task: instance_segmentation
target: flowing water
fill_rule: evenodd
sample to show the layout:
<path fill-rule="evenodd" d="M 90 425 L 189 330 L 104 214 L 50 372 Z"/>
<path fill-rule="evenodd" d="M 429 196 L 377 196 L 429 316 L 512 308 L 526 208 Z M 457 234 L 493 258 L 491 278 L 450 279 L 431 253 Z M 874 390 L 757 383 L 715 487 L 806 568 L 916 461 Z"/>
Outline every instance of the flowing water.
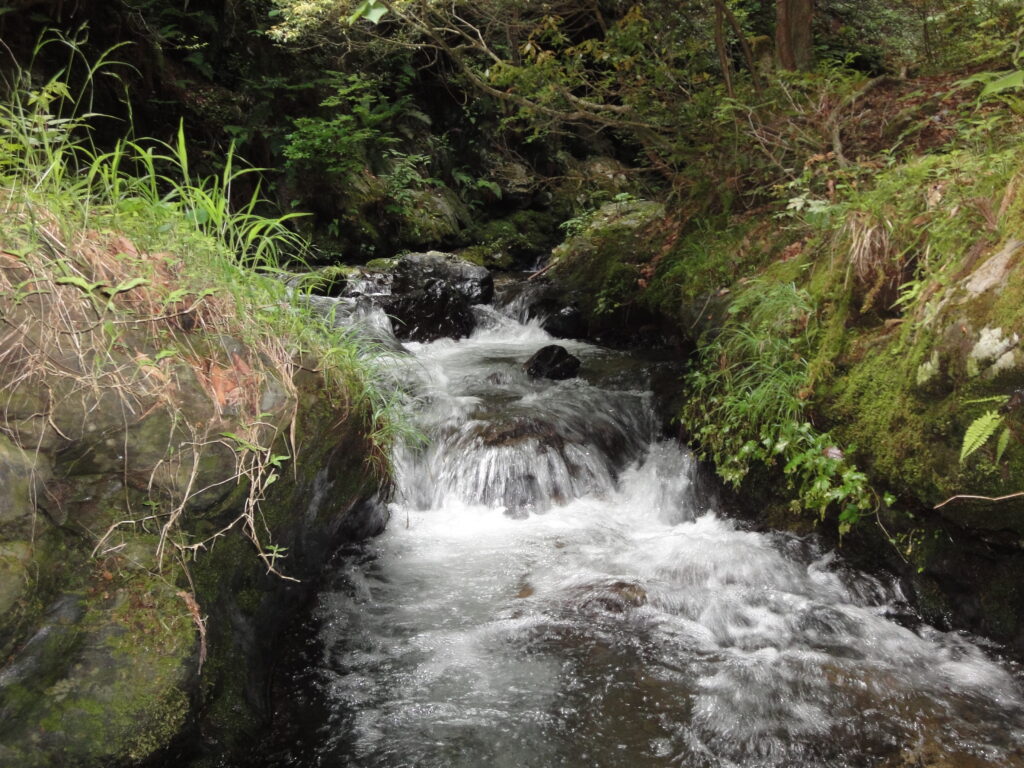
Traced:
<path fill-rule="evenodd" d="M 396 374 L 415 399 L 416 420 L 431 441 L 399 456 L 397 491 L 386 533 L 346 553 L 321 591 L 300 661 L 277 694 L 282 725 L 259 751 L 265 765 L 445 768 L 518 767 L 852 768 L 858 766 L 957 768 L 1024 766 L 1024 699 L 1016 673 L 969 639 L 912 622 L 896 587 L 851 570 L 835 555 L 797 537 L 750 532 L 719 513 L 713 494 L 703 493 L 693 458 L 685 448 L 660 438 L 640 368 L 618 353 L 575 342 L 561 342 L 584 361 L 580 379 L 560 382 L 529 380 L 521 368 L 529 354 L 553 341 L 538 327 L 481 307 L 482 326 L 470 339 L 408 345 L 411 355 L 396 362 Z"/>

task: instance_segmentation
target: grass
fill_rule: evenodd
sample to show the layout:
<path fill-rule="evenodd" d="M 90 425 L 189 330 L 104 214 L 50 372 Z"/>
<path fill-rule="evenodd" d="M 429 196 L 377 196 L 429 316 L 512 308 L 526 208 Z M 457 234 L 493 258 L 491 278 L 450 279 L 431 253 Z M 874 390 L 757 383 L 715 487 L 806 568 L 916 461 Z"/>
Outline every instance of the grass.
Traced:
<path fill-rule="evenodd" d="M 966 352 L 956 345 L 987 326 L 1016 331 L 1020 321 L 1018 290 L 1012 277 L 998 289 L 973 300 L 963 292 L 964 281 L 993 254 L 1018 236 L 1024 211 L 1024 145 L 1020 140 L 1021 112 L 983 100 L 952 99 L 946 93 L 942 143 L 923 144 L 917 152 L 902 151 L 898 144 L 839 166 L 808 160 L 802 177 L 779 191 L 795 195 L 775 220 L 787 223 L 798 240 L 766 268 L 763 254 L 744 255 L 735 269 L 742 277 L 732 283 L 729 317 L 706 337 L 688 383 L 692 393 L 682 417 L 725 479 L 738 484 L 755 462 L 769 465 L 784 461 L 787 475 L 797 478 L 795 496 L 803 507 L 821 509 L 809 500 L 839 502 L 840 528 L 877 508 L 878 500 L 852 461 L 870 469 L 874 482 L 903 494 L 906 501 L 932 503 L 967 483 L 993 494 L 1007 492 L 1016 463 L 1012 438 L 986 450 L 988 465 L 972 456 L 966 470 L 955 461 L 970 420 L 961 407 L 972 398 L 989 397 L 1018 386 L 1014 371 L 989 381 L 957 366 Z M 928 386 L 920 383 L 923 362 L 941 370 Z M 856 139 L 864 130 L 851 121 L 848 136 Z M 800 316 L 810 318 L 804 328 L 793 325 Z M 843 458 L 832 464 L 825 453 Z M 917 121 L 928 128 L 927 113 Z"/>
<path fill-rule="evenodd" d="M 272 571 L 280 556 L 260 519 L 260 503 L 290 457 L 280 450 L 281 441 L 294 438 L 295 412 L 288 421 L 293 432 L 261 411 L 260 396 L 269 380 L 277 381 L 297 410 L 296 373 L 307 367 L 323 378 L 323 391 L 347 419 L 354 419 L 372 439 L 371 466 L 383 476 L 388 471 L 391 444 L 406 430 L 386 387 L 379 386 L 375 359 L 383 353 L 343 330 L 326 327 L 278 277 L 284 263 L 300 263 L 306 243 L 288 227 L 295 214 L 268 217 L 255 168 L 239 168 L 230 149 L 222 172 L 215 177 L 197 178 L 190 168 L 186 135 L 180 127 L 173 145 L 127 135 L 110 149 L 101 151 L 92 141 L 92 128 L 102 117 L 91 112 L 91 86 L 98 76 L 118 76 L 112 50 L 93 63 L 85 60 L 74 41 L 53 35 L 40 42 L 35 53 L 54 46 L 67 53 L 67 65 L 45 84 L 33 86 L 28 66 L 3 85 L 0 114 L 0 293 L 7 298 L 0 320 L 7 406 L 55 386 L 93 410 L 115 401 L 127 430 L 132 417 L 158 407 L 171 411 L 164 456 L 150 477 L 151 513 L 113 522 L 96 548 L 121 524 L 159 523 L 161 557 L 169 544 L 196 551 L 209 542 L 184 539 L 178 525 L 203 488 L 197 487 L 205 449 L 216 443 L 230 448 L 237 460 L 233 479 L 249 486 L 243 513 L 227 527 L 241 526 Z M 229 411 L 241 426 L 223 435 L 200 434 L 178 406 L 188 378 L 200 382 L 219 418 Z M 68 438 L 46 405 L 44 418 L 61 438 Z M 225 339 L 237 340 L 250 354 L 226 353 Z M 39 450 L 51 430 L 40 427 L 34 435 Z M 237 189 L 244 184 L 254 190 L 239 203 Z M 191 448 L 174 455 L 175 440 Z M 173 490 L 172 504 L 156 492 Z"/>

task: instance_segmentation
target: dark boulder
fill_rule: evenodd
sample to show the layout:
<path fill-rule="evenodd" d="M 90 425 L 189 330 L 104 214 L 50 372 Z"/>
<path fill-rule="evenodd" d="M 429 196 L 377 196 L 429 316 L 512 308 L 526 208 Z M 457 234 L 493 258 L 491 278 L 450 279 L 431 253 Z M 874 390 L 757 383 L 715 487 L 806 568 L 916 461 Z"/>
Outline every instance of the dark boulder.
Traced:
<path fill-rule="evenodd" d="M 404 341 L 428 342 L 441 338 L 461 338 L 469 335 L 477 325 L 471 305 L 491 302 L 494 292 L 493 280 L 487 269 L 470 263 L 453 255 L 432 251 L 405 255 L 389 266 L 386 272 L 368 272 L 361 284 L 368 288 L 363 293 L 372 303 L 382 308 L 394 320 L 394 331 L 397 338 Z"/>
<path fill-rule="evenodd" d="M 586 336 L 586 325 L 582 313 L 579 308 L 573 305 L 569 305 L 543 315 L 540 324 L 545 331 L 555 337 L 560 338 L 578 339 Z"/>
<path fill-rule="evenodd" d="M 431 251 L 424 253 L 414 253 L 405 255 L 394 265 L 393 272 L 392 294 L 402 294 L 437 286 L 436 290 L 444 294 L 454 293 L 465 299 L 468 304 L 487 304 L 493 299 L 494 285 L 490 272 L 485 268 L 471 263 L 452 254 Z"/>
<path fill-rule="evenodd" d="M 376 301 L 392 319 L 395 336 L 402 341 L 427 342 L 446 337 L 456 339 L 468 336 L 474 329 L 476 322 L 469 302 L 460 294 L 447 291 L 441 282 L 433 282 L 426 287 L 388 296 L 375 297 Z"/>
<path fill-rule="evenodd" d="M 538 350 L 524 365 L 524 369 L 531 378 L 545 378 L 558 380 L 569 379 L 576 376 L 581 364 L 580 360 L 559 345 L 548 345 Z"/>

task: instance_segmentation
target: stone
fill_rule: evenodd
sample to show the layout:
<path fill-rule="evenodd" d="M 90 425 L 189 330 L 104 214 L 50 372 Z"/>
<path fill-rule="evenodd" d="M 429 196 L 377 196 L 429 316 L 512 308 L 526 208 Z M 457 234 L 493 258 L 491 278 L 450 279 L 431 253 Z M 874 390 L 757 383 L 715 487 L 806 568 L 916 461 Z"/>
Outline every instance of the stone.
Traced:
<path fill-rule="evenodd" d="M 36 508 L 35 501 L 41 492 L 43 483 L 50 475 L 48 461 L 39 453 L 28 453 L 5 437 L 0 435 L 0 521 L 0 530 L 11 529 L 28 529 L 32 527 L 32 521 Z"/>
<path fill-rule="evenodd" d="M 432 252 L 407 254 L 398 260 L 392 268 L 386 290 L 365 294 L 367 298 L 386 312 L 394 321 L 394 334 L 403 341 L 429 342 L 441 338 L 461 338 L 469 335 L 477 325 L 471 305 L 490 303 L 494 294 L 493 278 L 488 270 L 451 254 Z"/>
<path fill-rule="evenodd" d="M 441 338 L 462 338 L 470 335 L 477 324 L 469 303 L 457 293 L 446 292 L 440 284 L 435 282 L 424 289 L 417 289 L 398 295 L 377 297 L 376 302 L 392 318 L 395 336 L 402 341 L 429 342 Z"/>
<path fill-rule="evenodd" d="M 562 307 L 558 310 L 544 316 L 540 322 L 542 328 L 551 335 L 558 338 L 577 339 L 583 338 L 586 334 L 586 325 L 582 313 L 578 307 L 570 305 Z"/>
<path fill-rule="evenodd" d="M 532 378 L 545 378 L 557 380 L 569 379 L 576 376 L 582 362 L 561 345 L 549 345 L 537 351 L 523 366 L 527 374 Z"/>
<path fill-rule="evenodd" d="M 1001 250 L 987 260 L 966 279 L 964 286 L 969 298 L 975 297 L 989 290 L 1002 284 L 1011 270 L 1013 256 L 1024 245 L 1024 241 L 1014 239 L 1007 242 Z"/>
<path fill-rule="evenodd" d="M 402 294 L 421 289 L 425 290 L 440 284 L 434 291 L 444 294 L 453 292 L 461 296 L 470 304 L 487 304 L 492 300 L 494 292 L 493 280 L 489 271 L 485 268 L 471 263 L 454 255 L 435 251 L 423 253 L 413 253 L 402 257 L 393 269 L 392 294 Z"/>

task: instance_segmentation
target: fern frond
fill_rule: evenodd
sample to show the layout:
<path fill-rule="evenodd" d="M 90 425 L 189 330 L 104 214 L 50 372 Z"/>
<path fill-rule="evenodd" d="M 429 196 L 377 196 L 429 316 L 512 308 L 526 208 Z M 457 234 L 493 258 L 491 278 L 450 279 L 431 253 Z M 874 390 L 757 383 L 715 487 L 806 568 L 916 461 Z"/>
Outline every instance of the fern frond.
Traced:
<path fill-rule="evenodd" d="M 997 445 L 995 460 L 998 463 L 1002 457 L 1005 451 L 1008 446 L 1011 435 L 1010 429 L 1005 427 L 998 440 Z"/>
<path fill-rule="evenodd" d="M 1003 415 L 994 410 L 990 410 L 975 419 L 966 430 L 964 437 L 960 455 L 960 463 L 964 462 L 967 458 L 985 444 L 995 432 L 1003 420 Z"/>

